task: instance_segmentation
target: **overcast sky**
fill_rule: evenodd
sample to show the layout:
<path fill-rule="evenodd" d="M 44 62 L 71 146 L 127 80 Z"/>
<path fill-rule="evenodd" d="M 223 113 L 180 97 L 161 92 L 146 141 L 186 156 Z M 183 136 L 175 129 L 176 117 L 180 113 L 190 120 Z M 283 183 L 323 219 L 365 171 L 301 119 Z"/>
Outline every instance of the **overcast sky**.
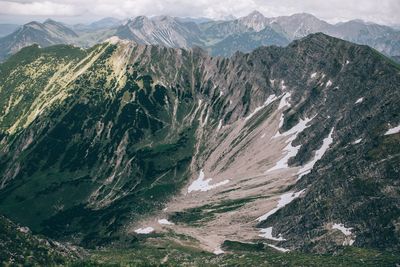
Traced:
<path fill-rule="evenodd" d="M 359 19 L 389 25 L 400 25 L 400 0 L 6 0 L 0 0 L 0 23 L 10 22 L 15 23 L 24 23 L 31 20 L 42 20 L 49 17 L 70 23 L 76 22 L 87 22 L 104 17 L 110 17 L 125 18 L 140 15 L 167 15 L 183 17 L 205 17 L 219 19 L 231 15 L 238 17 L 246 15 L 255 9 L 269 17 L 295 14 L 293 13 L 307 12 L 332 23 L 354 19 Z"/>

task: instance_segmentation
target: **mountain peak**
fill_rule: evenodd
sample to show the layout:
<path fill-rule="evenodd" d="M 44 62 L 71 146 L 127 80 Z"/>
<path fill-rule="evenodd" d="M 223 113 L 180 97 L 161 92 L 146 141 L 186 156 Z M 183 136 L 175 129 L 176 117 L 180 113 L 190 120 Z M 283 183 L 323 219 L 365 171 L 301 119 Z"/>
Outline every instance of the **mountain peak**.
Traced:
<path fill-rule="evenodd" d="M 320 19 L 313 15 L 309 13 L 297 13 L 290 16 L 290 17 L 303 20 L 308 20 L 321 21 Z"/>
<path fill-rule="evenodd" d="M 269 19 L 264 16 L 263 14 L 258 11 L 253 11 L 248 15 L 239 19 L 239 20 L 241 23 L 249 28 L 254 30 L 258 32 L 265 28 L 267 26 Z"/>
<path fill-rule="evenodd" d="M 265 17 L 262 13 L 256 10 L 253 11 L 246 16 L 245 18 L 260 19 L 264 19 Z"/>
<path fill-rule="evenodd" d="M 58 24 L 60 23 L 52 19 L 49 18 L 45 20 L 43 24 Z"/>

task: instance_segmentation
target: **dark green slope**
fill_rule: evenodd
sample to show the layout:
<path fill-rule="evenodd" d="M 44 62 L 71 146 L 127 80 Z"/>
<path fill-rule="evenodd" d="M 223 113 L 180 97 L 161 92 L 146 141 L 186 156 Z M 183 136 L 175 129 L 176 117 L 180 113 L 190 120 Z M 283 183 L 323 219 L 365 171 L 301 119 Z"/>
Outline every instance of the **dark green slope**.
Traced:
<path fill-rule="evenodd" d="M 42 236 L 36 236 L 32 234 L 28 228 L 19 226 L 2 216 L 0 216 L 0 264 L 3 266 L 48 266 L 63 265 L 76 260 L 80 257 L 78 252 L 75 248 L 47 239 Z"/>
<path fill-rule="evenodd" d="M 155 84 L 150 76 L 142 76 L 131 66 L 127 67 L 127 83 L 117 92 L 112 90 L 115 85 L 114 80 L 106 85 L 107 75 L 111 71 L 105 62 L 116 48 L 110 46 L 85 73 L 67 85 L 75 93 L 39 117 L 25 130 L 18 134 L 9 136 L 7 140 L 18 139 L 7 149 L 18 150 L 26 135 L 31 134 L 35 136 L 33 143 L 19 155 L 17 162 L 8 152 L 2 155 L 2 172 L 7 173 L 6 167 L 20 165 L 20 172 L 1 193 L 2 212 L 21 222 L 31 226 L 33 230 L 59 237 L 82 233 L 90 239 L 110 235 L 122 227 L 123 223 L 162 205 L 163 201 L 178 190 L 187 175 L 187 169 L 193 153 L 194 135 L 197 125 L 195 120 L 192 124 L 184 124 L 182 114 L 187 114 L 193 107 L 190 95 L 177 88 L 167 89 L 161 85 Z M 171 116 L 174 101 L 178 99 L 183 102 L 176 111 L 178 116 L 174 127 Z M 48 50 L 41 50 L 36 57 L 46 54 Z"/>

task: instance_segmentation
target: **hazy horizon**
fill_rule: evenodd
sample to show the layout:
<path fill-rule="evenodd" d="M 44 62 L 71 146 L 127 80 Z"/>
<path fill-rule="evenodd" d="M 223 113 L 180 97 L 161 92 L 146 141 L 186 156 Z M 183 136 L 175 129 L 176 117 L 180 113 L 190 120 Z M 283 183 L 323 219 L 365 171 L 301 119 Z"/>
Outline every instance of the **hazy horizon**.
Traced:
<path fill-rule="evenodd" d="M 194 17 L 196 16 L 173 16 L 165 14 L 153 15 L 140 14 L 135 16 L 131 16 L 120 18 L 113 16 L 94 17 L 88 18 L 79 17 L 47 16 L 15 16 L 9 17 L 9 16 L 0 14 L 0 24 L 13 24 L 22 25 L 30 22 L 35 21 L 43 23 L 45 21 L 49 19 L 69 25 L 82 24 L 88 24 L 99 21 L 105 19 L 115 19 L 123 21 L 124 20 L 132 19 L 139 16 L 145 16 L 150 18 L 164 15 L 182 19 L 205 20 L 215 21 L 222 20 L 220 21 L 237 19 L 241 17 L 245 17 L 255 11 L 261 12 L 257 10 L 254 10 L 243 16 L 238 16 L 228 15 L 223 18 L 214 18 L 202 16 Z M 400 24 L 390 24 L 380 23 L 372 21 L 367 21 L 359 18 L 355 18 L 351 19 L 333 22 L 321 18 L 314 14 L 307 12 L 292 13 L 294 14 L 280 15 L 283 16 L 290 16 L 303 13 L 311 15 L 319 19 L 327 22 L 333 25 L 339 23 L 344 23 L 350 21 L 359 20 L 365 23 L 373 23 L 388 26 L 395 28 L 400 28 Z M 281 17 L 279 16 L 266 16 L 264 13 L 263 15 L 268 18 Z"/>

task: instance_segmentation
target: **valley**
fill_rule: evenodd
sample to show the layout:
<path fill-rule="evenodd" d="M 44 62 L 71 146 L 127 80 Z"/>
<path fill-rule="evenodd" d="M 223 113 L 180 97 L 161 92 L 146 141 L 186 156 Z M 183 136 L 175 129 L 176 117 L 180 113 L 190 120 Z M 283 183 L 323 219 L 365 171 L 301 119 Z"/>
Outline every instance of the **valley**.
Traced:
<path fill-rule="evenodd" d="M 70 248 L 60 257 L 84 258 L 84 264 L 140 263 L 197 265 L 204 261 L 211 266 L 248 264 L 317 266 L 320 260 L 328 266 L 360 265 L 362 259 L 371 267 L 379 260 L 383 266 L 392 266 L 399 258 L 399 182 L 400 66 L 368 46 L 358 45 L 317 32 L 292 42 L 285 47 L 272 46 L 260 47 L 249 53 L 236 53 L 228 58 L 210 55 L 201 48 L 181 48 L 139 43 L 114 36 L 88 49 L 63 44 L 41 48 L 37 45 L 25 47 L 0 65 L 0 213 L 37 235 L 82 249 L 82 256 Z M 342 265 L 337 264 L 334 253 L 338 253 Z"/>

